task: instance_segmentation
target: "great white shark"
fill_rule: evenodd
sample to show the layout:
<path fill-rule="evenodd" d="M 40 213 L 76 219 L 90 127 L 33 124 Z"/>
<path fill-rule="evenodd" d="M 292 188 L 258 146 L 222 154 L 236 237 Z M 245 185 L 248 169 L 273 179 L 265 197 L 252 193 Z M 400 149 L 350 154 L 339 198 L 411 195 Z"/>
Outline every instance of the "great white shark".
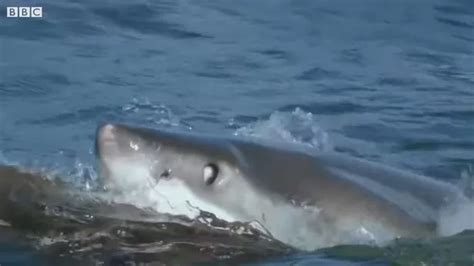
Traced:
<path fill-rule="evenodd" d="M 219 217 L 231 221 L 256 222 L 277 239 L 301 249 L 311 249 L 345 243 L 366 242 L 381 244 L 398 237 L 432 237 L 439 234 L 439 216 L 442 211 L 465 199 L 456 186 L 427 177 L 334 152 L 323 152 L 315 153 L 299 147 L 227 137 L 220 137 L 178 132 L 163 131 L 120 124 L 107 123 L 98 127 L 96 139 L 96 151 L 100 172 L 106 187 L 123 195 L 135 195 L 135 200 L 157 194 L 163 195 L 172 205 L 180 202 L 215 214 Z"/>

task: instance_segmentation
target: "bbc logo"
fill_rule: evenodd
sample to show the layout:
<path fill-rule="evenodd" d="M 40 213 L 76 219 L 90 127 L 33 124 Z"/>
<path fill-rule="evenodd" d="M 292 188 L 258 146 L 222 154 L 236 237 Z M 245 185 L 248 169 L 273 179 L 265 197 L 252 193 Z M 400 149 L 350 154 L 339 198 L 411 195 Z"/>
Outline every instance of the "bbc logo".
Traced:
<path fill-rule="evenodd" d="M 37 18 L 42 17 L 43 13 L 42 12 L 42 7 L 7 7 L 7 17 L 22 17 L 26 18 L 28 17 Z"/>

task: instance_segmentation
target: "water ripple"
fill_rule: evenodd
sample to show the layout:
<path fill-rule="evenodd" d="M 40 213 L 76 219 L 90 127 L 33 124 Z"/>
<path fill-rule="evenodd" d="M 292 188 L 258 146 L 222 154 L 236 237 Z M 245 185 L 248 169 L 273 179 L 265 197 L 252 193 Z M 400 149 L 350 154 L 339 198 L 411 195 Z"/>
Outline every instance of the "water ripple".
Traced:
<path fill-rule="evenodd" d="M 311 80 L 330 79 L 340 78 L 340 73 L 336 71 L 327 70 L 320 67 L 315 67 L 301 73 L 301 74 L 296 77 L 296 79 L 302 80 L 313 81 Z"/>
<path fill-rule="evenodd" d="M 48 95 L 56 91 L 58 86 L 67 86 L 72 84 L 68 77 L 65 76 L 58 73 L 48 72 L 44 72 L 39 74 L 25 74 L 17 76 L 9 77 L 7 76 L 5 81 L 0 83 L 0 96 L 9 97 L 35 97 Z"/>
<path fill-rule="evenodd" d="M 178 39 L 211 38 L 203 34 L 184 29 L 181 25 L 165 21 L 157 10 L 157 8 L 150 5 L 142 4 L 130 4 L 125 6 L 103 7 L 94 8 L 92 11 L 97 15 L 111 22 L 120 27 L 127 28 L 143 34 L 156 34 Z"/>
<path fill-rule="evenodd" d="M 474 142 L 467 141 L 445 140 L 416 139 L 407 140 L 401 141 L 396 145 L 396 149 L 402 151 L 408 151 L 425 150 L 423 151 L 432 150 L 440 150 L 454 148 L 459 149 L 470 150 L 474 149 Z"/>
<path fill-rule="evenodd" d="M 281 111 L 291 111 L 297 108 L 300 108 L 307 112 L 310 112 L 314 114 L 323 115 L 327 115 L 331 114 L 335 115 L 337 114 L 352 113 L 358 113 L 369 112 L 372 108 L 359 104 L 353 102 L 343 101 L 339 101 L 335 102 L 316 102 L 308 104 L 287 105 L 279 109 Z"/>
<path fill-rule="evenodd" d="M 472 24 L 463 21 L 447 18 L 437 17 L 436 20 L 447 25 L 462 28 L 469 29 L 473 29 L 474 27 Z"/>

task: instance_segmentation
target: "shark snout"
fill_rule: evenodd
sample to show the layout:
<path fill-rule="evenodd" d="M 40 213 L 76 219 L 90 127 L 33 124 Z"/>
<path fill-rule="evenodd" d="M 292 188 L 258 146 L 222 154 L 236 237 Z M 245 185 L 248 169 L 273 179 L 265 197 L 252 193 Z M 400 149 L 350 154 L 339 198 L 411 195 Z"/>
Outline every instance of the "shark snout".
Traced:
<path fill-rule="evenodd" d="M 101 125 L 98 129 L 98 133 L 97 135 L 101 142 L 102 141 L 107 141 L 112 140 L 114 139 L 114 135 L 115 125 L 108 123 L 107 124 Z"/>
<path fill-rule="evenodd" d="M 110 170 L 109 168 L 111 161 L 119 152 L 116 135 L 115 136 L 116 127 L 112 124 L 108 123 L 102 125 L 98 127 L 96 132 L 95 147 L 95 152 L 97 160 L 99 173 L 102 178 L 108 178 L 110 174 Z"/>
<path fill-rule="evenodd" d="M 96 134 L 96 156 L 99 158 L 104 158 L 104 156 L 115 154 L 119 152 L 116 133 L 117 127 L 112 124 L 108 123 L 100 126 L 99 127 Z"/>
<path fill-rule="evenodd" d="M 114 132 L 116 129 L 115 125 L 111 124 L 104 124 L 98 128 L 97 137 L 99 142 L 102 143 L 113 141 L 114 141 L 115 137 Z"/>
<path fill-rule="evenodd" d="M 99 174 L 106 186 L 127 186 L 133 183 L 140 183 L 142 179 L 148 175 L 152 160 L 149 155 L 147 149 L 147 142 L 142 139 L 139 134 L 129 130 L 128 127 L 118 124 L 107 123 L 97 127 L 95 143 L 96 149 L 96 155 Z"/>

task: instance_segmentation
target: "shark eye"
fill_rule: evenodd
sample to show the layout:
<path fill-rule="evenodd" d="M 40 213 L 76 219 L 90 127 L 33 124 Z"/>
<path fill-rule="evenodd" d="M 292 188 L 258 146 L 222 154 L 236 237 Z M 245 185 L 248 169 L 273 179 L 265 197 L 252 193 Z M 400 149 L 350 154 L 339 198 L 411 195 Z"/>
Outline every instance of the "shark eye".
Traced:
<path fill-rule="evenodd" d="M 210 163 L 203 168 L 203 175 L 204 181 L 206 185 L 211 185 L 214 183 L 217 178 L 219 171 L 219 169 L 216 164 Z"/>
<path fill-rule="evenodd" d="M 170 178 L 172 171 L 171 169 L 167 169 L 161 173 L 160 178 Z"/>

